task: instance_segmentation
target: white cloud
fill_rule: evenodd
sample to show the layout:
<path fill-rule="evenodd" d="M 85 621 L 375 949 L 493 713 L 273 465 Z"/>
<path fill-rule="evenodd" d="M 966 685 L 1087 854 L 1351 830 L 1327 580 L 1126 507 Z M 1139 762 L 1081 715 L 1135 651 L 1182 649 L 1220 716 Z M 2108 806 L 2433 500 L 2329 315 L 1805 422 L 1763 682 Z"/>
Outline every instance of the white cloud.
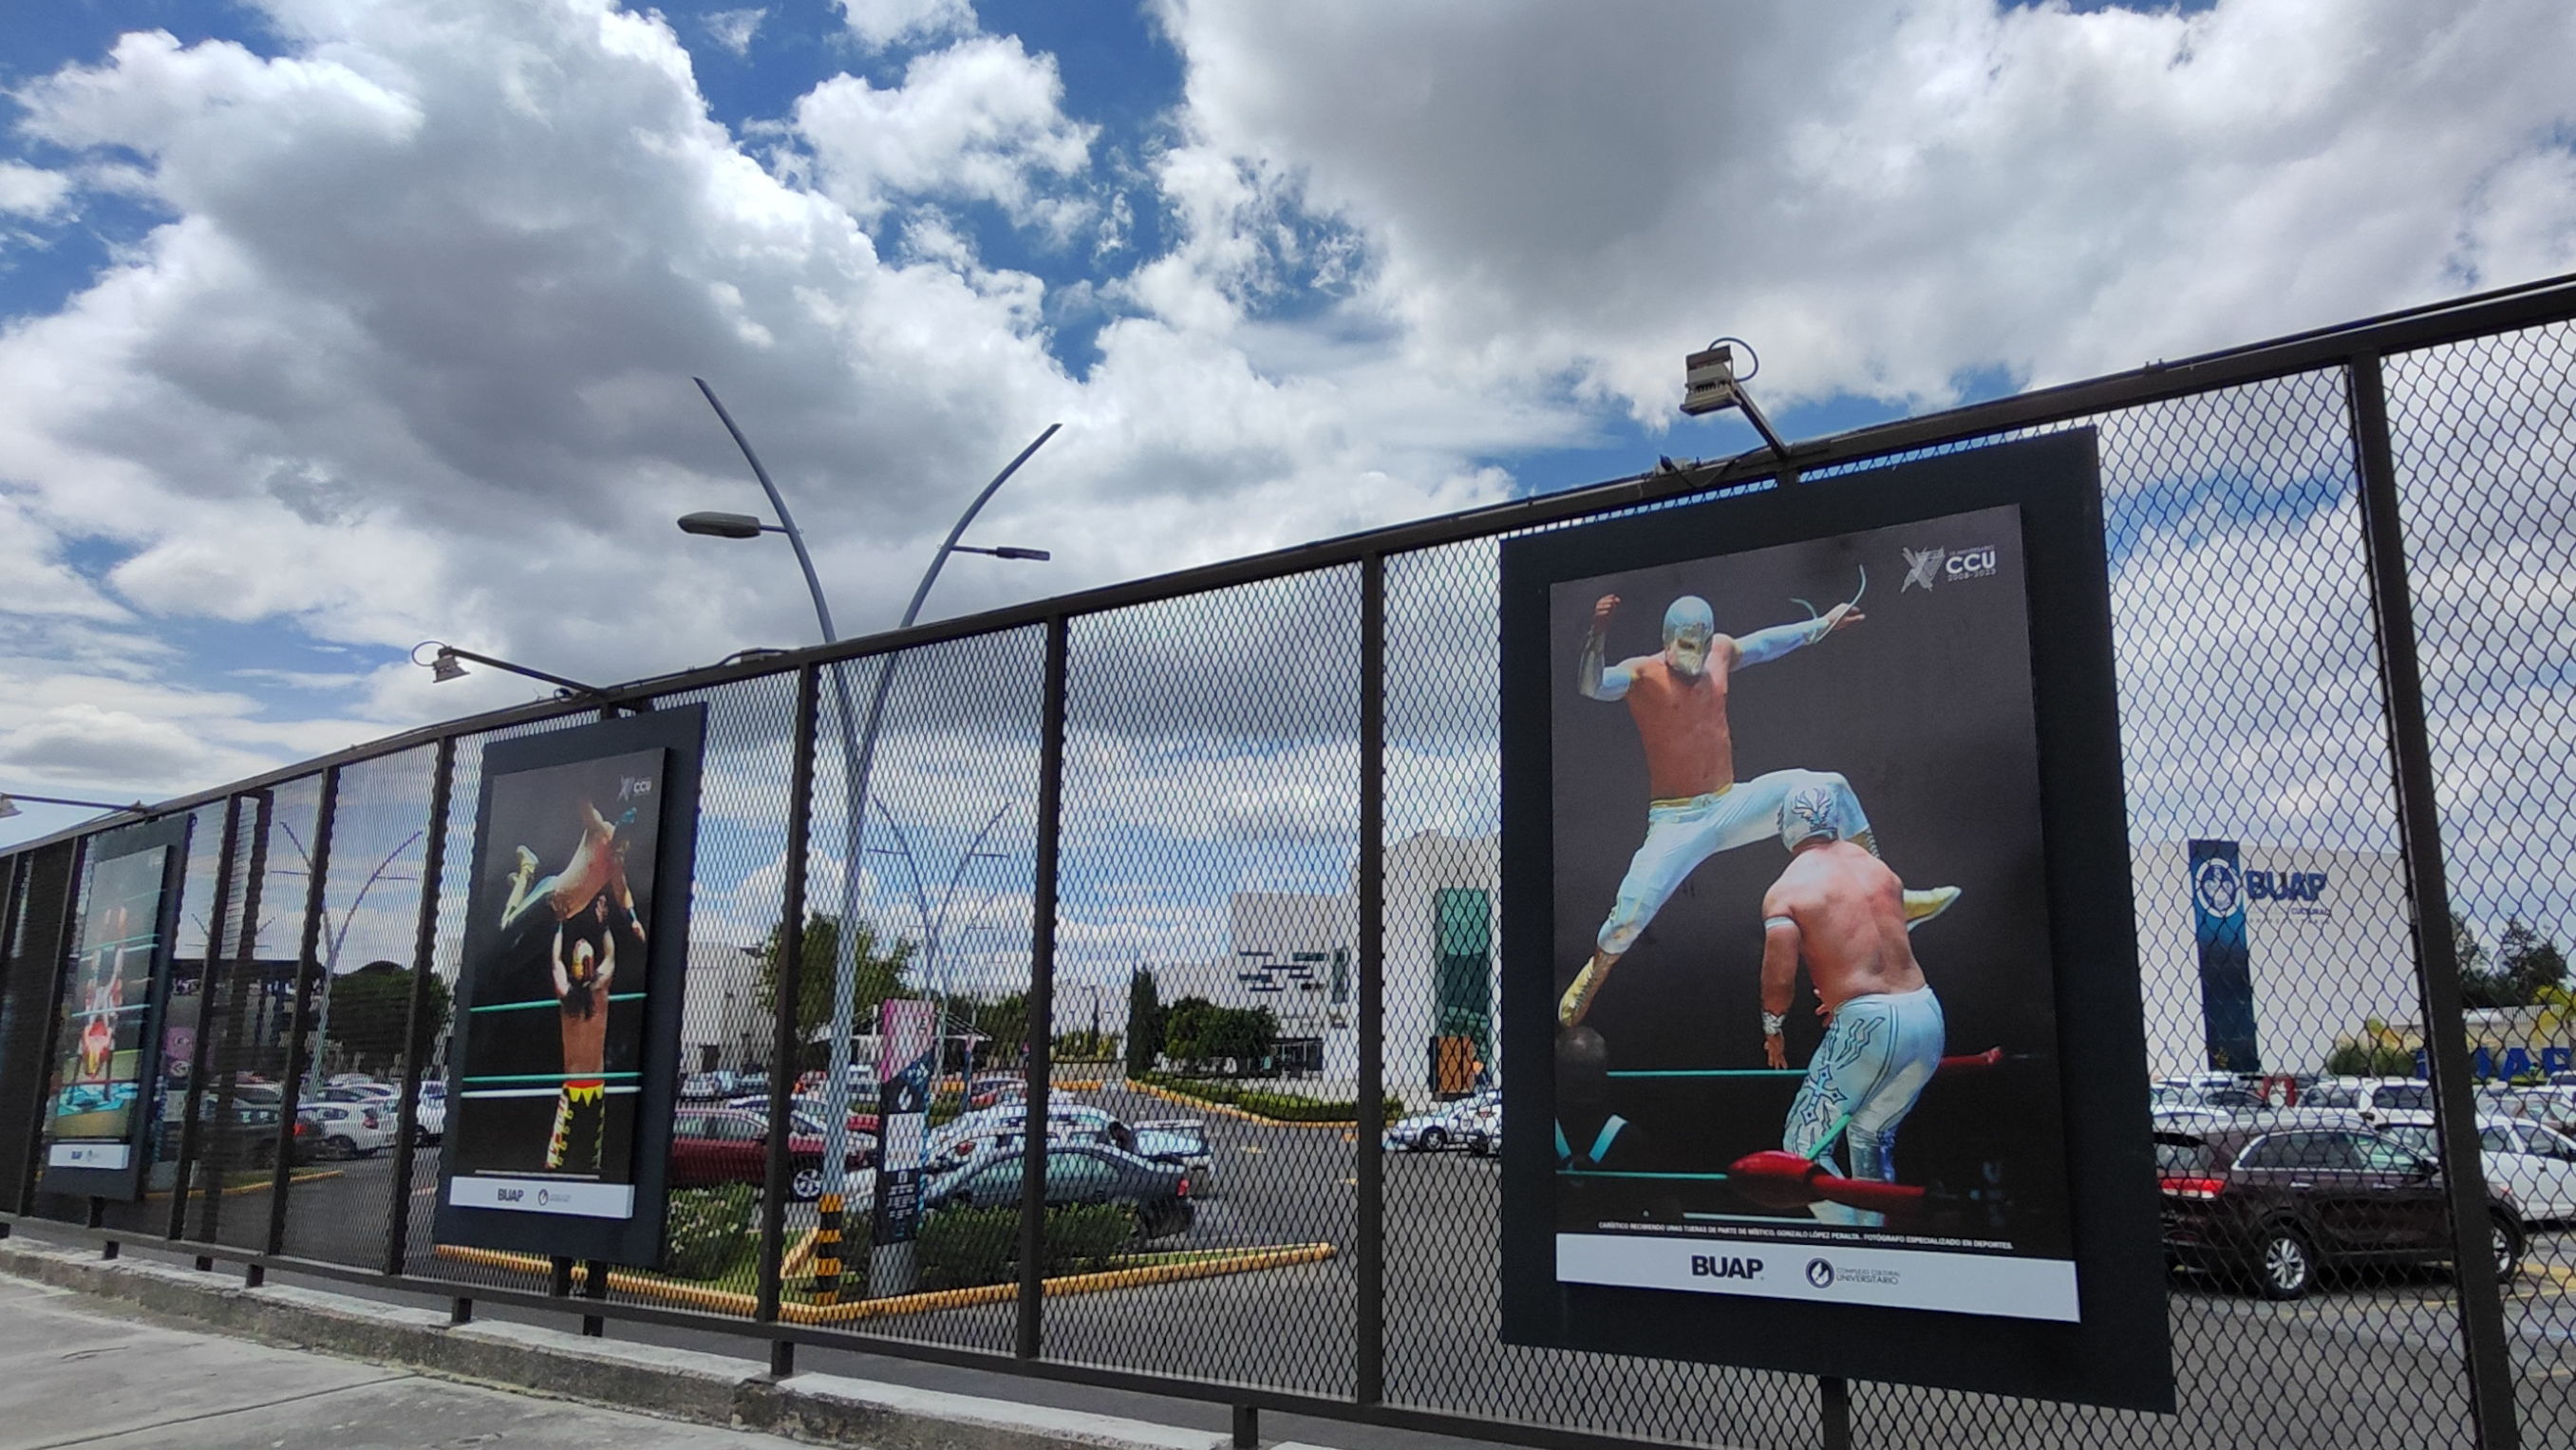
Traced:
<path fill-rule="evenodd" d="M 1768 9 L 1660 4 L 1256 7 L 1166 0 L 1157 11 L 1189 59 L 1189 119 L 1208 148 L 1295 174 L 1311 205 L 1364 233 L 1379 263 L 1373 294 L 1404 320 L 1420 356 L 1515 355 L 1569 367 L 1649 421 L 1669 417 L 1683 352 L 1721 330 L 1755 339 L 1772 395 L 1942 400 L 1972 367 L 2048 381 L 2109 370 L 2509 280 L 2567 257 L 2571 94 L 2560 78 L 2576 43 L 2576 12 L 2514 0 L 2447 6 L 2235 0 L 2195 14 L 1884 0 Z"/>
<path fill-rule="evenodd" d="M 768 13 L 766 9 L 756 7 L 713 12 L 702 17 L 702 22 L 716 43 L 738 56 L 746 55 L 762 21 Z"/>
<path fill-rule="evenodd" d="M 877 50 L 899 42 L 929 39 L 976 28 L 976 14 L 969 0 L 839 0 L 847 25 L 862 44 Z"/>
<path fill-rule="evenodd" d="M 1029 57 L 1016 38 L 977 36 L 910 61 L 901 87 L 882 91 L 847 73 L 827 80 L 796 102 L 794 127 L 816 152 L 824 190 L 863 220 L 875 220 L 897 195 L 994 202 L 1023 223 L 1040 219 L 1036 184 L 1044 173 L 1063 178 L 1085 169 L 1096 127 L 1070 121 L 1061 111 L 1063 87 L 1052 56 Z M 1059 236 L 1084 219 L 1087 206 L 1061 199 L 1043 215 Z"/>
<path fill-rule="evenodd" d="M 52 215 L 70 191 L 71 181 L 64 173 L 37 168 L 20 162 L 0 160 L 0 212 L 39 219 Z"/>

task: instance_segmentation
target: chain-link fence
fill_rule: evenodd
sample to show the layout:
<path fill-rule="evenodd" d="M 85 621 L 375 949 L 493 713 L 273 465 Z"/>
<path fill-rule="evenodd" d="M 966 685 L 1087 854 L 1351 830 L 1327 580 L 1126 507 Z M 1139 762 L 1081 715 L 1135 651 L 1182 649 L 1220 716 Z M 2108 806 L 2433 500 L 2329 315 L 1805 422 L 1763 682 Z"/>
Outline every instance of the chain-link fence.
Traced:
<path fill-rule="evenodd" d="M 1500 543 L 1514 535 L 1780 485 L 1781 461 L 1748 455 L 1021 609 L 462 721 L 145 813 L 192 813 L 141 1200 L 108 1206 L 39 1192 L 87 847 L 122 820 L 0 855 L 0 1207 L 266 1271 L 401 1277 L 448 1296 L 554 1307 L 600 1324 L 658 1316 L 769 1341 L 782 1369 L 799 1341 L 942 1357 L 1028 1373 L 1532 1443 L 2370 1446 L 2555 1444 L 2576 1428 L 2576 1002 L 2568 983 L 2571 594 L 2562 562 L 2576 452 L 2576 282 L 2561 281 L 1802 445 L 1796 488 L 2048 430 L 2098 429 L 2151 1112 L 2165 1185 L 2206 1182 L 2248 1121 L 2315 1155 L 2390 1143 L 2444 1165 L 2425 1251 L 2398 1253 L 2385 1203 L 2355 1218 L 2378 1243 L 2274 1233 L 2248 1279 L 2176 1264 L 2166 1298 L 2179 1406 L 2169 1416 L 1709 1366 L 1723 1346 L 1661 1361 L 1500 1344 Z M 632 712 L 707 707 L 662 1261 L 614 1268 L 436 1242 L 434 1227 L 485 747 Z M 2260 1067 L 2215 1044 L 2186 877 L 2222 851 L 2246 883 Z M 900 1124 L 880 1111 L 879 1023 L 928 1021 L 917 1227 L 896 1208 Z"/>

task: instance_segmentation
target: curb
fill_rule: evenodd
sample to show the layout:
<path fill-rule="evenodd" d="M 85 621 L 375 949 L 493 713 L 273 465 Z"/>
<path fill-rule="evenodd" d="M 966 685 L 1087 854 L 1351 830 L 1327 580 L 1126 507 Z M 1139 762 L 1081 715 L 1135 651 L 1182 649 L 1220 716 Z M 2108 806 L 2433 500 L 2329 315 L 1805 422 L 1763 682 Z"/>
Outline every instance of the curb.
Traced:
<path fill-rule="evenodd" d="M 1318 1243 L 1251 1249 L 1214 1258 L 1054 1277 L 1042 1281 L 1043 1293 L 1051 1297 L 1148 1286 L 1322 1261 L 1338 1253 L 1334 1245 Z M 825 1306 L 785 1302 L 780 1307 L 780 1318 L 791 1325 L 830 1325 L 1009 1301 L 1018 1297 L 1017 1283 L 928 1292 Z M 751 1294 L 671 1282 L 652 1276 L 611 1269 L 607 1286 L 617 1292 L 747 1318 L 754 1314 L 758 1302 Z M 438 1257 L 543 1279 L 551 1270 L 550 1262 L 537 1256 L 441 1243 L 434 1250 Z M 588 1265 L 576 1264 L 572 1271 L 574 1284 L 587 1284 Z"/>
<path fill-rule="evenodd" d="M 32 1244 L 14 1236 L 0 1242 L 0 1274 L 134 1306 L 146 1312 L 273 1345 L 407 1367 L 438 1376 L 711 1426 L 768 1432 L 814 1443 L 900 1450 L 1230 1450 L 1229 1434 L 817 1373 L 776 1381 L 755 1361 L 497 1321 L 451 1326 L 444 1312 L 289 1286 L 245 1287 L 186 1269 L 139 1259 L 100 1260 L 91 1249 Z"/>
<path fill-rule="evenodd" d="M 290 1179 L 290 1186 L 345 1177 L 345 1170 L 331 1169 L 304 1173 L 294 1173 Z M 217 1190 L 214 1196 L 232 1197 L 273 1191 L 273 1183 L 258 1182 Z M 169 1201 L 175 1190 L 148 1191 L 144 1196 L 145 1201 Z M 207 1196 L 201 1189 L 195 1196 L 202 1197 Z"/>

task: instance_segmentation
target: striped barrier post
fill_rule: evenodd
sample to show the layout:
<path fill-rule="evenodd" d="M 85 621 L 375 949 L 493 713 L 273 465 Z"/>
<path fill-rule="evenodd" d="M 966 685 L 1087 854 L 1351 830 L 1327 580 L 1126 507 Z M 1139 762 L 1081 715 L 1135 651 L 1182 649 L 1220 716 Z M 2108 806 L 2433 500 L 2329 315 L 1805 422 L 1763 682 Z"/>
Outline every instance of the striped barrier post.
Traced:
<path fill-rule="evenodd" d="M 811 1302 L 817 1305 L 832 1305 L 838 1303 L 842 1266 L 841 1249 L 844 1199 L 842 1194 L 827 1192 L 820 1195 L 818 1202 L 820 1224 L 815 1241 Z"/>

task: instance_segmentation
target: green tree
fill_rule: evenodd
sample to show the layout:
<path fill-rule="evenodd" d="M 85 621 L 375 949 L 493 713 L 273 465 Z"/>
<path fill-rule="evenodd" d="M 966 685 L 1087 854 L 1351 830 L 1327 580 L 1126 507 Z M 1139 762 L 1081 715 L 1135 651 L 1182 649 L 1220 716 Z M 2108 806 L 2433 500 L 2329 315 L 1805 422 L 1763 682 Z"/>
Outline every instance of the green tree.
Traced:
<path fill-rule="evenodd" d="M 402 1062 L 409 1019 L 412 976 L 411 969 L 390 961 L 376 961 L 333 979 L 330 988 L 328 1046 L 336 1048 L 353 1071 L 391 1070 Z M 426 982 L 424 1042 L 435 1042 L 444 1032 L 451 1014 L 451 996 L 446 984 L 433 975 Z"/>
<path fill-rule="evenodd" d="M 2472 925 L 2455 910 L 2450 914 L 2455 957 L 2459 971 L 2463 1005 L 2470 1009 L 2490 1009 L 2521 1005 L 2522 999 L 2509 975 L 2499 970 Z"/>
<path fill-rule="evenodd" d="M 2516 1005 L 2534 1004 L 2542 989 L 2563 986 L 2567 977 L 2567 965 L 2556 943 L 2516 917 L 2509 917 L 2497 947 L 2497 971 L 2511 986 Z"/>
<path fill-rule="evenodd" d="M 798 1042 L 814 1046 L 831 1022 L 840 928 L 839 918 L 815 912 L 808 917 L 802 936 L 795 1009 Z M 889 948 L 882 943 L 873 924 L 861 919 L 856 928 L 856 1031 L 872 1033 L 880 1004 L 888 998 L 904 996 L 903 977 L 915 954 L 916 943 L 900 938 Z M 780 988 L 783 924 L 774 927 L 761 948 L 757 1001 L 763 1014 L 776 1013 Z"/>
<path fill-rule="evenodd" d="M 1174 1004 L 1164 1025 L 1164 1054 L 1173 1060 L 1201 1070 L 1231 1059 L 1237 1072 L 1254 1071 L 1277 1033 L 1276 1015 L 1266 1008 L 1239 1009 L 1221 1008 L 1203 998 L 1187 997 Z"/>
<path fill-rule="evenodd" d="M 1151 1071 L 1165 1046 L 1165 1012 L 1160 1003 L 1156 979 L 1149 969 L 1139 966 L 1131 972 L 1126 1049 L 1126 1068 L 1131 1077 Z"/>

